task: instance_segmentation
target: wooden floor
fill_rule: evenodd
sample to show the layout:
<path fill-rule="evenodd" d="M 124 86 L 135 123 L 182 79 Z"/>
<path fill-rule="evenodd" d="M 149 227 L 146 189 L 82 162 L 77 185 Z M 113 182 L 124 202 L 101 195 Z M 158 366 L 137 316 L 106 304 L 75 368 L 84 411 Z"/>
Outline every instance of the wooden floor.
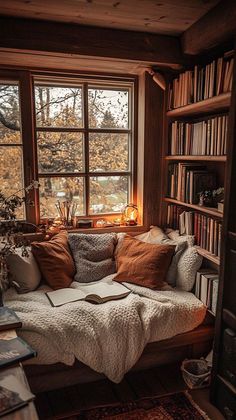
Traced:
<path fill-rule="evenodd" d="M 186 386 L 181 377 L 179 365 L 174 364 L 144 371 L 128 373 L 120 384 L 115 384 L 107 380 L 86 384 L 82 384 L 40 394 L 37 395 L 35 403 L 38 412 L 39 418 L 43 420 L 54 419 L 61 419 L 65 418 L 72 420 L 76 420 L 75 414 L 80 409 L 84 408 L 86 409 L 98 406 L 108 405 L 135 400 L 144 397 L 159 396 L 186 390 Z M 209 402 L 208 389 L 194 391 L 192 395 L 197 403 L 208 415 L 213 420 L 223 420 L 221 414 Z"/>

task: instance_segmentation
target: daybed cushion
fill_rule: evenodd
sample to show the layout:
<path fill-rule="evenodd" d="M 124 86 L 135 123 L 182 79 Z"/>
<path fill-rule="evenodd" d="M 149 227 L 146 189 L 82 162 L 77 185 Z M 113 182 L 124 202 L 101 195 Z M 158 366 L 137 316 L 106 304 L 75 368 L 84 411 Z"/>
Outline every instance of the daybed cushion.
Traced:
<path fill-rule="evenodd" d="M 20 295 L 12 288 L 5 293 L 5 304 L 16 311 L 23 324 L 22 328 L 18 330 L 18 335 L 27 341 L 37 352 L 38 356 L 27 363 L 50 364 L 61 362 L 72 366 L 76 358 L 96 371 L 104 373 L 109 379 L 115 382 L 121 381 L 124 375 L 137 361 L 141 355 L 146 343 L 166 339 L 178 334 L 192 330 L 202 323 L 206 312 L 205 306 L 192 293 L 171 290 L 165 291 L 156 291 L 128 283 L 124 284 L 134 292 L 123 299 L 108 302 L 103 304 L 97 305 L 84 301 L 78 301 L 56 308 L 51 306 L 45 292 L 51 290 L 47 285 L 40 286 L 36 291 Z M 78 288 L 78 282 L 73 282 L 71 288 Z"/>
<path fill-rule="evenodd" d="M 49 286 L 53 289 L 58 289 L 62 288 L 69 287 L 73 279 L 75 272 L 75 268 L 73 260 L 69 249 L 68 240 L 68 235 L 66 231 L 61 231 L 60 233 L 52 237 L 49 241 L 39 242 L 33 242 L 31 245 L 32 252 L 38 264 L 40 270 L 44 279 Z"/>
<path fill-rule="evenodd" d="M 161 289 L 166 285 L 165 281 L 167 272 L 171 262 L 171 259 L 174 253 L 175 246 L 169 245 L 161 245 L 145 243 L 128 235 L 126 235 L 123 240 L 122 245 L 118 251 L 116 258 L 117 269 L 117 273 L 114 279 L 115 281 L 132 283 L 147 287 L 154 289 Z"/>
<path fill-rule="evenodd" d="M 94 234 L 74 234 L 69 234 L 69 243 L 75 263 L 76 269 L 76 273 L 74 279 L 79 282 L 86 283 L 100 280 L 106 276 L 115 273 L 115 266 L 114 251 L 117 241 L 116 233 Z"/>
<path fill-rule="evenodd" d="M 41 274 L 36 261 L 32 253 L 30 248 L 27 248 L 28 256 L 22 256 L 22 248 L 20 247 L 15 249 L 15 252 L 7 256 L 7 263 L 9 270 L 10 276 L 10 280 L 13 281 L 18 293 L 26 293 L 35 290 L 39 286 L 41 278 Z"/>

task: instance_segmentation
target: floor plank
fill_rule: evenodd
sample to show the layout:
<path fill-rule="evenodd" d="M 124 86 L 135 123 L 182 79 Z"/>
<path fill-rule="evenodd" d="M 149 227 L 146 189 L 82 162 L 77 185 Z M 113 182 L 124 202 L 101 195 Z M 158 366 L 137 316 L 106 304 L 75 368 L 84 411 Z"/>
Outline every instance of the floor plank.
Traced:
<path fill-rule="evenodd" d="M 134 401 L 140 398 L 165 395 L 185 390 L 187 388 L 182 378 L 179 363 L 173 365 L 163 366 L 148 370 L 126 374 L 124 380 L 119 384 L 115 384 L 108 380 L 102 380 L 98 382 L 77 385 L 50 392 L 38 394 L 36 397 L 36 406 L 40 420 L 53 420 L 66 418 L 66 420 L 77 420 L 76 414 L 79 410 L 92 408 L 107 405 L 117 405 L 126 402 Z M 208 389 L 203 389 L 190 392 L 196 402 L 208 415 L 211 420 L 223 420 L 223 418 L 216 408 L 209 403 Z"/>

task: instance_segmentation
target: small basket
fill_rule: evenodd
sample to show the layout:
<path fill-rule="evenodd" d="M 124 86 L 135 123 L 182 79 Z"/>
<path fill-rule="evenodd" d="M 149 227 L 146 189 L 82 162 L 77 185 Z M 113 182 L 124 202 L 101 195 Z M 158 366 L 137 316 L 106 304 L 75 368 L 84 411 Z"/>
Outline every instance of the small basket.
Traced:
<path fill-rule="evenodd" d="M 194 388 L 198 388 L 206 386 L 209 384 L 211 369 L 208 365 L 206 361 L 203 359 L 192 359 L 190 360 L 185 360 L 182 362 L 181 369 L 183 378 L 188 387 L 192 389 Z"/>

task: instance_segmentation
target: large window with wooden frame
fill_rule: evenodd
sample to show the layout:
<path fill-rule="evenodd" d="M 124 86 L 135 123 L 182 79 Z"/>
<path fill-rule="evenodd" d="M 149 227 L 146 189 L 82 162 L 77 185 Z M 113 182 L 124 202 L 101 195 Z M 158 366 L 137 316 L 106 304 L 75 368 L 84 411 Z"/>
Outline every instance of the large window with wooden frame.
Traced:
<path fill-rule="evenodd" d="M 2 83 L 0 102 L 0 150 L 2 163 L 0 176 L 1 190 L 4 181 L 4 189 L 8 188 L 12 194 L 23 182 L 23 172 L 26 176 L 25 185 L 31 179 L 38 178 L 40 183 L 39 197 L 35 194 L 35 208 L 25 213 L 31 215 L 30 221 L 37 221 L 58 216 L 57 204 L 67 201 L 73 201 L 76 207 L 76 216 L 94 216 L 104 214 L 120 213 L 125 205 L 133 200 L 135 179 L 134 168 L 134 81 L 130 80 L 103 79 L 64 77 L 28 74 L 28 83 L 24 81 L 23 98 L 20 97 L 17 83 Z M 20 104 L 24 109 L 25 118 L 26 134 L 24 134 L 24 124 L 20 128 Z M 28 153 L 29 142 L 33 142 L 32 153 Z M 30 138 L 30 123 L 32 127 L 32 138 Z M 22 147 L 28 157 L 22 155 Z M 8 154 L 4 148 L 7 142 Z M 14 151 L 9 149 L 11 143 Z M 6 101 L 4 96 L 8 94 Z M 14 167 L 14 173 L 10 170 Z M 32 210 L 35 214 L 32 218 Z M 22 78 L 22 71 L 19 84 Z"/>

